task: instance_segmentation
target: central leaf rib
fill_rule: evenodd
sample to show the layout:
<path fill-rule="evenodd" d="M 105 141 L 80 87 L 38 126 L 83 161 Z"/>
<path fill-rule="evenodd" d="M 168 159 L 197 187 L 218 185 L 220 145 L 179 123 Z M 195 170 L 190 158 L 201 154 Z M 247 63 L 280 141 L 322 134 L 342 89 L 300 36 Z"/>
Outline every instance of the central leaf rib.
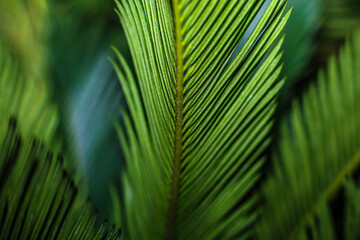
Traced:
<path fill-rule="evenodd" d="M 180 5 L 178 0 L 172 0 L 175 32 L 176 56 L 176 69 L 175 102 L 175 125 L 174 148 L 173 168 L 172 179 L 170 194 L 170 201 L 169 205 L 168 216 L 165 235 L 165 239 L 176 239 L 176 219 L 178 204 L 178 199 L 180 183 L 181 166 L 182 158 L 182 149 L 183 127 L 183 59 L 183 50 L 181 29 L 182 27 L 181 16 L 181 12 Z"/>

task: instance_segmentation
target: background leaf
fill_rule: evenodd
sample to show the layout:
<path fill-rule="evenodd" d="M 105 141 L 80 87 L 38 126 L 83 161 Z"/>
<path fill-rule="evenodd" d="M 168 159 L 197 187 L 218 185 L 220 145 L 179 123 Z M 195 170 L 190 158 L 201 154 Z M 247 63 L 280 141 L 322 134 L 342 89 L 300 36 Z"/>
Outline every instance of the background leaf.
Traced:
<path fill-rule="evenodd" d="M 318 211 L 322 202 L 333 198 L 339 190 L 346 177 L 354 173 L 360 164 L 360 157 L 359 126 L 360 120 L 359 97 L 360 37 L 359 30 L 349 39 L 337 60 L 334 56 L 329 61 L 326 69 L 320 71 L 318 79 L 303 96 L 301 100 L 294 101 L 293 108 L 288 117 L 283 120 L 277 149 L 273 153 L 272 161 L 274 168 L 263 187 L 266 204 L 263 211 L 263 218 L 258 227 L 259 239 L 280 239 L 295 238 L 308 225 L 310 220 Z"/>
<path fill-rule="evenodd" d="M 112 230 L 105 224 L 100 226 L 96 221 L 96 216 L 92 207 L 86 200 L 86 191 L 80 193 L 63 169 L 63 156 L 58 154 L 62 149 L 62 144 L 57 138 L 56 133 L 59 121 L 56 108 L 51 104 L 44 87 L 31 78 L 23 78 L 16 63 L 8 54 L 1 45 L 0 52 L 0 167 L 0 239 L 77 239 L 81 238 L 102 239 L 119 239 L 119 232 Z M 55 148 L 49 151 L 49 146 Z"/>
<path fill-rule="evenodd" d="M 109 207 L 111 203 L 109 189 L 110 184 L 117 183 L 118 175 L 118 168 L 121 168 L 122 156 L 113 124 L 112 118 L 119 118 L 118 107 L 121 103 L 121 91 L 112 67 L 107 57 L 111 52 L 109 43 L 116 42 L 118 47 L 122 49 L 125 55 L 129 55 L 122 30 L 118 28 L 118 23 L 114 9 L 114 4 L 112 0 L 101 1 L 95 0 L 85 1 L 81 0 L 69 1 L 34 0 L 22 1 L 0 0 L 0 33 L 1 39 L 18 64 L 18 70 L 34 88 L 38 83 L 41 94 L 45 94 L 57 108 L 57 118 L 58 132 L 63 140 L 63 152 L 71 156 L 72 161 L 65 163 L 71 176 L 75 177 L 77 182 L 88 188 L 102 217 L 108 217 L 112 211 Z"/>

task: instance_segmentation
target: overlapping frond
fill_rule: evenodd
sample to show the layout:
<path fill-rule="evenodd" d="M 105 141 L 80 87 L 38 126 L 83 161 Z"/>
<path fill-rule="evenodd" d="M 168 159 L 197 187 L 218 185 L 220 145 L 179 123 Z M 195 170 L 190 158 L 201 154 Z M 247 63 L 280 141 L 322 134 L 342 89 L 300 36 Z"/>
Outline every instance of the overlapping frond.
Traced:
<path fill-rule="evenodd" d="M 104 224 L 100 226 L 96 223 L 96 215 L 85 195 L 79 193 L 63 169 L 62 158 L 58 153 L 61 149 L 61 145 L 55 138 L 58 122 L 57 110 L 50 102 L 44 86 L 30 78 L 22 78 L 18 67 L 13 59 L 6 52 L 0 45 L 0 239 L 119 239 L 119 232 Z"/>
<path fill-rule="evenodd" d="M 278 0 L 271 1 L 261 18 L 247 39 L 243 37 L 265 1 L 190 1 L 186 0 L 158 1 L 125 0 L 118 2 L 119 15 L 129 43 L 136 71 L 136 80 L 121 54 L 117 51 L 121 68 L 115 65 L 129 109 L 129 115 L 124 111 L 125 130 L 119 126 L 118 132 L 126 158 L 126 170 L 122 174 L 124 186 L 121 196 L 124 216 L 122 220 L 125 237 L 132 239 L 218 239 L 246 238 L 251 234 L 250 227 L 257 215 L 252 209 L 256 199 L 249 194 L 260 176 L 259 170 L 263 162 L 262 153 L 269 143 L 268 135 L 271 125 L 271 117 L 275 108 L 275 99 L 282 82 L 278 82 L 281 40 L 270 54 L 268 50 L 280 33 L 289 15 L 283 16 L 286 1 Z M 246 40 L 233 60 L 229 62 L 241 39 Z"/>
<path fill-rule="evenodd" d="M 360 230 L 358 226 L 360 225 L 360 208 L 359 204 L 360 198 L 360 190 L 353 181 L 347 181 L 345 185 L 346 199 L 345 197 L 344 208 L 341 218 L 343 219 L 342 224 L 342 233 L 337 232 L 336 228 L 334 223 L 336 219 L 333 217 L 332 213 L 326 203 L 322 203 L 319 209 L 318 216 L 313 216 L 309 223 L 310 231 L 303 231 L 298 239 L 305 240 L 309 239 L 316 240 L 334 240 L 338 239 L 351 240 L 356 240 L 360 238 Z"/>
<path fill-rule="evenodd" d="M 358 226 L 360 226 L 360 204 L 359 206 L 360 198 L 360 191 L 359 184 L 357 184 L 352 181 L 348 181 L 345 185 L 346 195 L 346 202 L 344 212 L 345 217 L 344 218 L 344 239 L 349 240 L 355 240 L 360 238 L 360 230 Z"/>
<path fill-rule="evenodd" d="M 302 230 L 306 227 L 313 215 L 317 213 L 322 202 L 330 199 L 341 187 L 345 178 L 353 173 L 360 165 L 360 77 L 360 32 L 358 31 L 348 41 L 338 58 L 331 58 L 326 69 L 320 72 L 316 84 L 312 85 L 300 101 L 295 101 L 288 119 L 283 120 L 279 141 L 278 150 L 274 152 L 273 157 L 274 170 L 264 187 L 266 206 L 263 212 L 263 219 L 259 227 L 260 239 L 295 239 Z"/>
<path fill-rule="evenodd" d="M 334 240 L 336 239 L 335 230 L 334 226 L 333 221 L 329 207 L 327 206 L 325 202 L 321 202 L 321 204 L 319 204 L 318 215 L 319 216 L 313 216 L 309 219 L 309 223 L 310 233 L 307 232 L 309 231 L 303 230 L 300 234 L 299 239 L 302 240 L 310 239 L 315 240 Z"/>
<path fill-rule="evenodd" d="M 360 27 L 360 18 L 358 13 L 360 9 L 360 2 L 355 0 L 322 0 L 326 7 L 324 9 L 324 15 L 325 19 L 323 29 L 323 33 L 327 38 L 331 38 L 334 40 L 338 40 L 344 38 L 348 34 Z"/>
<path fill-rule="evenodd" d="M 90 203 L 83 198 L 67 175 L 63 170 L 62 160 L 62 156 L 50 151 L 43 145 L 35 139 L 25 139 L 20 132 L 15 119 L 10 119 L 8 126 L 8 130 L 5 136 L 5 140 L 0 147 L 0 214 L 0 238 L 5 239 L 120 239 L 120 233 L 106 224 L 99 225 L 96 221 L 96 214 Z M 5 122 L 1 121 L 1 125 Z"/>
<path fill-rule="evenodd" d="M 324 6 L 322 16 L 323 20 L 322 21 L 321 28 L 318 34 L 317 39 L 319 47 L 316 52 L 315 56 L 313 58 L 313 62 L 323 64 L 333 52 L 338 50 L 343 44 L 347 36 L 360 27 L 360 17 L 358 13 L 360 9 L 360 2 L 356 0 L 321 0 Z"/>

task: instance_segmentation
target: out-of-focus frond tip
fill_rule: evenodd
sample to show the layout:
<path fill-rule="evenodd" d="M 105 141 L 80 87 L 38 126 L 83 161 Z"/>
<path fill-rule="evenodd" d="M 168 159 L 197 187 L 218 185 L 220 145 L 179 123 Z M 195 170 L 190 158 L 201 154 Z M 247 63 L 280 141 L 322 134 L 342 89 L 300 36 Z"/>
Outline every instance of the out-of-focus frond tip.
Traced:
<path fill-rule="evenodd" d="M 293 104 L 293 108 L 288 117 L 283 121 L 277 150 L 273 154 L 273 160 L 274 168 L 263 188 L 266 206 L 263 210 L 261 222 L 258 227 L 260 239 L 281 239 L 296 238 L 308 225 L 310 220 L 318 212 L 322 202 L 330 200 L 341 188 L 346 178 L 354 173 L 360 166 L 360 47 L 360 31 L 356 31 L 353 36 L 348 39 L 338 58 L 332 57 L 329 61 L 327 67 L 319 72 L 317 82 L 310 87 L 300 100 L 296 100 Z"/>

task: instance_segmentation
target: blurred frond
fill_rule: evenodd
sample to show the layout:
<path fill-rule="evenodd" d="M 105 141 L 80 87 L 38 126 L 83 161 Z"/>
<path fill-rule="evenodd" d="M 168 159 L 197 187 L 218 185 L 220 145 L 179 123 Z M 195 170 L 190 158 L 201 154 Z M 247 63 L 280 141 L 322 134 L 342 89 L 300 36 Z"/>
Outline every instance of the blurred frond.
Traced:
<path fill-rule="evenodd" d="M 114 10 L 114 0 L 108 0 L 100 1 L 96 0 L 65 0 L 61 1 L 51 0 L 13 0 L 0 0 L 0 36 L 18 63 L 19 72 L 27 78 L 21 82 L 29 82 L 25 87 L 32 87 L 24 94 L 36 94 L 31 88 L 39 88 L 39 92 L 51 97 L 53 102 L 58 108 L 57 120 L 63 141 L 65 155 L 71 155 L 72 162 L 63 163 L 77 176 L 77 182 L 81 181 L 88 186 L 95 201 L 102 213 L 109 213 L 110 197 L 108 189 L 109 182 L 113 182 L 121 165 L 121 153 L 111 117 L 119 118 L 118 107 L 120 103 L 121 91 L 112 67 L 107 58 L 111 51 L 110 42 L 120 42 L 122 49 L 126 42 L 122 33 L 118 27 L 118 20 Z M 28 104 L 32 104 L 33 99 L 29 99 Z"/>
<path fill-rule="evenodd" d="M 301 100 L 297 100 L 293 103 L 293 107 L 288 119 L 283 120 L 277 151 L 274 151 L 273 158 L 274 169 L 263 186 L 266 204 L 263 211 L 262 220 L 258 227 L 260 239 L 283 239 L 296 238 L 301 231 L 308 225 L 310 220 L 319 210 L 321 203 L 330 199 L 338 192 L 347 176 L 352 175 L 360 165 L 360 78 L 360 31 L 356 31 L 353 37 L 349 38 L 339 57 L 330 59 L 326 69 L 320 71 L 316 84 L 311 85 L 309 89 L 303 96 Z"/>
<path fill-rule="evenodd" d="M 330 209 L 327 205 L 326 202 L 321 202 L 319 205 L 317 214 L 319 215 L 315 216 L 315 215 L 310 218 L 309 219 L 309 229 L 311 230 L 306 229 L 302 230 L 302 231 L 299 236 L 299 240 L 336 240 L 336 235 L 332 217 Z"/>
<path fill-rule="evenodd" d="M 323 0 L 325 6 L 324 9 L 325 20 L 323 23 L 323 33 L 329 38 L 342 39 L 360 26 L 360 18 L 359 14 L 360 8 L 360 1 L 356 0 Z"/>
<path fill-rule="evenodd" d="M 359 229 L 360 223 L 360 187 L 357 185 L 352 181 L 348 181 L 346 184 L 346 202 L 344 216 L 345 214 L 344 229 L 344 239 L 349 240 L 355 240 L 360 239 L 360 227 Z"/>
<path fill-rule="evenodd" d="M 45 83 L 36 80 L 33 76 L 25 77 L 20 70 L 19 64 L 14 59 L 3 45 L 0 44 L 0 109 L 1 121 L 5 121 L 7 123 L 1 125 L 1 132 L 6 132 L 7 124 L 10 118 L 14 116 L 19 119 L 21 131 L 25 136 L 33 136 L 43 141 L 51 144 L 51 142 L 54 138 L 59 122 L 57 108 L 51 103 Z M 0 134 L 0 143 L 6 135 L 4 134 Z"/>
<path fill-rule="evenodd" d="M 22 71 L 28 76 L 30 75 L 40 82 L 45 83 L 47 80 L 48 68 L 46 47 L 49 31 L 48 27 L 49 23 L 48 18 L 48 5 L 47 0 L 10 1 L 6 0 L 0 0 L 0 31 L 1 41 L 7 45 L 17 60 Z"/>
<path fill-rule="evenodd" d="M 44 86 L 30 78 L 24 78 L 20 72 L 18 64 L 9 55 L 4 47 L 0 44 L 0 191 L 0 239 L 104 239 L 119 239 L 119 233 L 105 225 L 98 226 L 96 222 L 96 216 L 89 202 L 86 201 L 86 193 L 77 190 L 63 169 L 61 151 L 62 147 L 56 136 L 59 121 L 56 108 L 51 104 Z"/>
<path fill-rule="evenodd" d="M 344 231 L 341 233 L 336 233 L 336 226 L 334 223 L 334 216 L 332 215 L 331 208 L 324 202 L 319 206 L 318 216 L 313 216 L 313 220 L 312 218 L 309 225 L 309 231 L 303 231 L 300 236 L 299 240 L 355 240 L 360 239 L 360 204 L 359 206 L 360 198 L 360 188 L 357 187 L 353 181 L 347 181 L 345 184 L 345 195 L 344 210 L 341 214 L 344 221 L 342 221 Z"/>
<path fill-rule="evenodd" d="M 360 9 L 360 1 L 356 0 L 322 0 L 324 6 L 323 11 L 323 15 L 322 26 L 319 32 L 317 42 L 318 40 L 319 47 L 314 58 L 313 62 L 316 64 L 323 64 L 329 56 L 338 51 L 338 50 L 343 44 L 347 36 L 360 27 L 360 17 L 359 13 Z"/>
<path fill-rule="evenodd" d="M 0 239 L 120 239 L 120 233 L 106 224 L 99 225 L 96 221 L 96 215 L 90 203 L 84 199 L 69 179 L 68 175 L 64 172 L 62 164 L 62 156 L 49 150 L 43 145 L 35 139 L 28 138 L 24 138 L 18 127 L 16 119 L 10 119 L 4 141 L 0 145 L 0 229 Z M 4 126 L 4 121 L 0 121 L 0 125 Z"/>

